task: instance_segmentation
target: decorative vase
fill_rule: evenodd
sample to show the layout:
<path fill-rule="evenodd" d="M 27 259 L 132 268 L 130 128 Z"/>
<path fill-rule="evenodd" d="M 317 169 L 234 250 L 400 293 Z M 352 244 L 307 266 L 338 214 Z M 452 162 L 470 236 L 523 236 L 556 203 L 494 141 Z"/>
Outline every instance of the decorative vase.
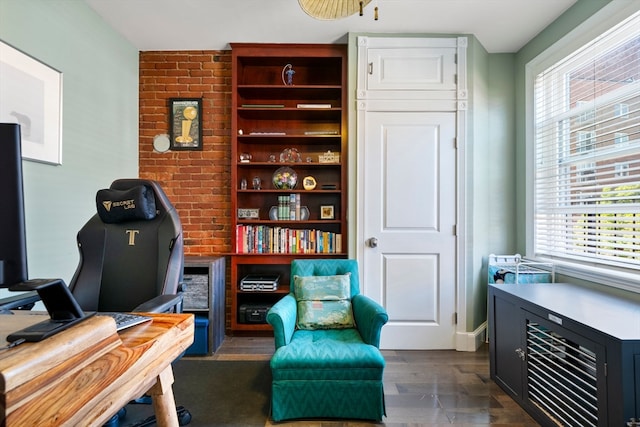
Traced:
<path fill-rule="evenodd" d="M 289 167 L 285 166 L 277 169 L 273 174 L 272 180 L 273 184 L 276 189 L 294 189 L 297 184 L 297 175 L 295 171 Z"/>

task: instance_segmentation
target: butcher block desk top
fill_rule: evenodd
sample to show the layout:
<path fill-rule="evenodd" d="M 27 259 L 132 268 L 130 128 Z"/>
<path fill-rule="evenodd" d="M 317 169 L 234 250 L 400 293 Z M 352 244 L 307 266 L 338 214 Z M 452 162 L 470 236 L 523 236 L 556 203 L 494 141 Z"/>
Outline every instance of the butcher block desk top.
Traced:
<path fill-rule="evenodd" d="M 101 426 L 131 400 L 147 393 L 151 394 L 159 426 L 178 426 L 172 388 L 173 378 L 171 363 L 185 351 L 194 340 L 194 320 L 192 314 L 148 314 L 153 320 L 117 333 L 114 320 L 109 317 L 93 316 L 73 327 L 37 343 L 24 343 L 13 348 L 0 351 L 0 426 Z M 0 315 L 0 346 L 4 346 L 8 334 L 47 319 L 46 315 L 16 311 L 16 315 Z"/>

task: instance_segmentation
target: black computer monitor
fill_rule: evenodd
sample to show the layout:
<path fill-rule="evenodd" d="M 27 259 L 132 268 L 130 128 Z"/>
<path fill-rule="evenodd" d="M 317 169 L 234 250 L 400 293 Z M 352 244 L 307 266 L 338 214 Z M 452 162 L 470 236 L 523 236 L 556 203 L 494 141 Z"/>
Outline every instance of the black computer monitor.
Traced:
<path fill-rule="evenodd" d="M 0 123 L 0 287 L 6 288 L 18 283 L 25 281 L 28 277 L 24 207 L 23 178 L 22 168 L 20 126 L 12 123 Z"/>
<path fill-rule="evenodd" d="M 7 288 L 13 291 L 28 291 L 13 298 L 0 300 L 0 311 L 18 308 L 31 308 L 34 302 L 41 299 L 51 317 L 50 321 L 42 322 L 28 330 L 23 330 L 9 336 L 10 340 L 21 338 L 31 341 L 37 341 L 53 334 L 86 317 L 64 282 L 60 279 L 28 279 L 25 217 L 20 128 L 19 124 L 0 123 L 0 287 Z"/>

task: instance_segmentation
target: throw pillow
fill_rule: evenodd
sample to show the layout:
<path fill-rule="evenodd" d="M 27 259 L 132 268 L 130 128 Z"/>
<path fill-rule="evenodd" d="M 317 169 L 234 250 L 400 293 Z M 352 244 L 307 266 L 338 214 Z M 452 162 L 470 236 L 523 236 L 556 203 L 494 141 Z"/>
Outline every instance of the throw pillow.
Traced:
<path fill-rule="evenodd" d="M 294 292 L 296 296 L 298 313 L 297 324 L 298 329 L 312 330 L 317 329 L 336 329 L 353 328 L 355 325 L 350 298 L 350 274 L 330 276 L 294 276 Z"/>

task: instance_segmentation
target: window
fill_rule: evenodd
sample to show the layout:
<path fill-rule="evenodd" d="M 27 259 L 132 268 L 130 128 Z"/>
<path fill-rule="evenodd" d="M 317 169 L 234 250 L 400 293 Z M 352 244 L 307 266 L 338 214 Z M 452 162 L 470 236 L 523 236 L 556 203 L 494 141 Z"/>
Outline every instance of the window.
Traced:
<path fill-rule="evenodd" d="M 593 150 L 595 146 L 595 137 L 594 132 L 590 131 L 578 131 L 577 151 L 582 153 Z"/>
<path fill-rule="evenodd" d="M 624 118 L 628 118 L 629 110 L 629 105 L 620 103 L 615 105 L 615 116 L 618 117 Z"/>
<path fill-rule="evenodd" d="M 591 107 L 590 103 L 586 101 L 578 100 L 575 105 L 580 109 L 581 113 L 579 115 L 577 119 L 580 123 L 589 122 L 593 121 L 594 115 L 594 110 L 589 107 Z"/>
<path fill-rule="evenodd" d="M 593 181 L 595 180 L 595 173 L 596 163 L 584 163 L 577 166 L 577 171 L 578 183 L 582 182 Z M 579 188 L 577 185 L 573 186 L 577 189 Z M 581 194 L 578 191 L 577 194 Z"/>
<path fill-rule="evenodd" d="M 621 132 L 615 132 L 614 137 L 614 143 L 617 144 L 623 144 L 629 142 L 629 136 L 627 133 Z"/>
<path fill-rule="evenodd" d="M 625 177 L 629 175 L 629 163 L 616 163 L 615 166 L 615 176 L 618 177 Z"/>
<path fill-rule="evenodd" d="M 534 258 L 552 259 L 573 271 L 625 274 L 640 272 L 640 11 L 636 13 L 583 46 L 560 58 L 536 62 L 527 69 L 532 102 L 529 117 L 533 124 L 529 139 L 532 178 L 529 197 L 532 228 L 528 236 L 528 255 Z"/>

